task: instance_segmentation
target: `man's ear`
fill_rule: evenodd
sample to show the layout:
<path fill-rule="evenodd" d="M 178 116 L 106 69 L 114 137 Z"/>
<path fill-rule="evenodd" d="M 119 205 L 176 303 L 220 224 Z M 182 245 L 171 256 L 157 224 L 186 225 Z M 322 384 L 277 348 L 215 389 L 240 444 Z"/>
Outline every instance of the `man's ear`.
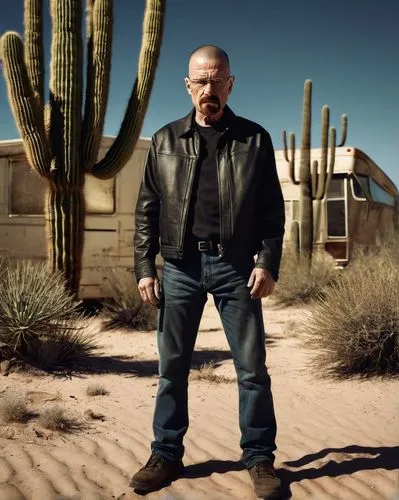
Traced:
<path fill-rule="evenodd" d="M 235 79 L 235 78 L 232 74 L 230 77 L 229 84 L 228 93 L 230 94 L 232 91 L 233 86 Z"/>
<path fill-rule="evenodd" d="M 190 81 L 188 77 L 185 77 L 185 84 L 188 94 L 192 95 L 191 85 Z"/>

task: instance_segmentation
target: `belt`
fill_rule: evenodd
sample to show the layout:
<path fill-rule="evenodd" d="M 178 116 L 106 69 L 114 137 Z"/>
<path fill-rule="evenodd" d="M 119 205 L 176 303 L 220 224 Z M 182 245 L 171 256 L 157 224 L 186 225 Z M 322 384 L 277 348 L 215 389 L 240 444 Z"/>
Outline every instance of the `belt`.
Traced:
<path fill-rule="evenodd" d="M 203 252 L 220 252 L 220 244 L 216 242 L 213 240 L 203 240 L 201 241 L 197 241 L 196 244 L 198 251 Z"/>
<path fill-rule="evenodd" d="M 199 240 L 194 238 L 188 240 L 185 245 L 185 249 L 188 251 L 211 252 L 216 254 L 222 257 L 225 253 L 224 249 L 222 245 L 219 241 L 215 239 L 205 240 Z"/>

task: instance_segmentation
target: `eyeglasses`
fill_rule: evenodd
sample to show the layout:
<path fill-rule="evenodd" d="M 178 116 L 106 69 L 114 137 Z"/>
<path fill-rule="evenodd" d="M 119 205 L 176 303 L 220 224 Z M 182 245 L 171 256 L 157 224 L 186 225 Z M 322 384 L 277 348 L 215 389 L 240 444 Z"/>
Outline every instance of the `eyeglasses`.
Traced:
<path fill-rule="evenodd" d="M 232 77 L 232 75 L 231 75 L 224 79 L 199 79 L 193 80 L 189 79 L 191 85 L 198 88 L 202 88 L 209 84 L 214 87 L 219 88 L 223 87 Z"/>

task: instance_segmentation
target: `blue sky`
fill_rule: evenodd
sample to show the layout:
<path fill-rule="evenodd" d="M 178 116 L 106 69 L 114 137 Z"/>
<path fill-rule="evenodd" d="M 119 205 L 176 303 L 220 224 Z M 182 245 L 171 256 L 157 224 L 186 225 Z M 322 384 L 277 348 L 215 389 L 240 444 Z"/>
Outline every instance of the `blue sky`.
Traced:
<path fill-rule="evenodd" d="M 166 123 L 184 115 L 190 110 L 191 102 L 184 87 L 188 55 L 194 48 L 205 43 L 213 43 L 225 49 L 230 55 L 232 72 L 237 78 L 229 103 L 236 113 L 258 122 L 270 132 L 276 150 L 282 148 L 281 133 L 283 128 L 296 133 L 298 143 L 300 139 L 303 86 L 305 79 L 310 78 L 313 83 L 313 118 L 312 145 L 317 148 L 320 143 L 320 111 L 323 104 L 330 105 L 332 124 L 339 129 L 341 113 L 347 113 L 349 122 L 347 145 L 358 147 L 371 157 L 399 185 L 398 149 L 399 145 L 399 2 L 394 0 L 209 0 L 168 0 L 164 40 L 153 92 L 141 136 L 148 137 Z M 117 134 L 134 78 L 140 44 L 144 0 L 115 0 L 115 15 L 112 75 L 105 134 Z M 12 0 L 2 12 L 0 23 L 0 33 L 9 30 L 23 31 L 23 0 Z M 4 81 L 0 78 L 0 139 L 16 138 L 18 134 L 8 105 Z M 44 0 L 47 56 L 50 39 L 49 30 L 48 2 Z"/>

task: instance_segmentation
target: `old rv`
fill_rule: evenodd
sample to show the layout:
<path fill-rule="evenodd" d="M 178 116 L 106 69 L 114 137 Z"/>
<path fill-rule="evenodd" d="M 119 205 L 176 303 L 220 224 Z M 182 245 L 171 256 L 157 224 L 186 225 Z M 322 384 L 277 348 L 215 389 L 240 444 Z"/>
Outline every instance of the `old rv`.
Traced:
<path fill-rule="evenodd" d="M 336 149 L 334 171 L 329 190 L 326 197 L 321 203 L 321 213 L 320 222 L 315 229 L 315 244 L 327 250 L 336 260 L 338 265 L 347 265 L 355 245 L 371 245 L 396 231 L 398 221 L 398 189 L 386 174 L 364 153 L 358 149 L 351 147 L 341 147 Z M 289 177 L 288 165 L 283 156 L 283 151 L 276 151 L 276 161 L 285 203 L 286 219 L 286 236 L 288 241 L 290 234 L 289 228 L 292 221 L 299 220 L 299 186 L 293 184 Z M 311 161 L 316 160 L 320 163 L 321 149 L 311 149 Z M 297 166 L 296 178 L 299 174 L 299 160 Z M 295 157 L 300 158 L 299 149 Z"/>

